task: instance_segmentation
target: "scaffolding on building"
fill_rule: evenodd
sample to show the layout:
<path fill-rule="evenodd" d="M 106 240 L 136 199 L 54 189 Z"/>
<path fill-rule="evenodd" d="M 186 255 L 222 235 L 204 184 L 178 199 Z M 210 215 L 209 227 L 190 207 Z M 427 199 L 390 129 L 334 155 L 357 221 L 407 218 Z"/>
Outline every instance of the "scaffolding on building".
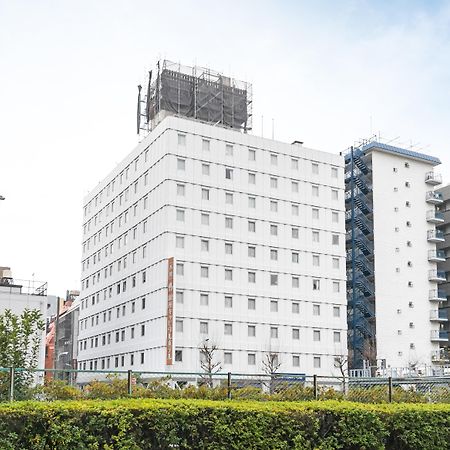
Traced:
<path fill-rule="evenodd" d="M 190 67 L 166 60 L 158 61 L 155 71 L 151 70 L 148 74 L 146 82 L 147 90 L 142 94 L 142 86 L 138 86 L 137 125 L 137 133 L 144 136 L 153 129 L 168 115 L 172 115 L 194 119 L 218 126 L 236 129 L 245 133 L 252 129 L 252 87 L 250 83 L 237 80 L 210 69 L 196 66 Z"/>

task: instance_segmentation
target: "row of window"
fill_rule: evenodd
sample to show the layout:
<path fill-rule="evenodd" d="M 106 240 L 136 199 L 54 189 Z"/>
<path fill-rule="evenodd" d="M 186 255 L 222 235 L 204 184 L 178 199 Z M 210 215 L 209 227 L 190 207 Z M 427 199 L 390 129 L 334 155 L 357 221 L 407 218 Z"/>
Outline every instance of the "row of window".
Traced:
<path fill-rule="evenodd" d="M 94 360 L 84 361 L 78 361 L 78 370 L 103 370 L 112 368 L 125 367 L 126 363 L 125 359 L 126 355 L 120 355 L 113 357 L 107 357 Z M 145 362 L 145 356 L 144 351 L 140 353 L 133 353 L 129 354 L 127 364 L 130 366 L 134 366 L 138 357 L 142 366 Z M 222 355 L 223 364 L 228 365 L 233 364 L 233 352 L 229 351 L 224 351 Z M 249 366 L 255 366 L 257 363 L 257 353 L 249 352 L 247 355 L 247 362 Z M 312 355 L 313 367 L 319 369 L 322 365 L 322 356 L 316 355 Z M 175 362 L 183 362 L 183 349 L 175 349 L 174 356 Z M 292 367 L 300 367 L 300 355 L 295 355 L 291 355 L 291 361 Z M 277 366 L 283 363 L 277 355 L 273 355 L 272 365 Z M 200 362 L 204 358 L 200 352 Z"/>
<path fill-rule="evenodd" d="M 84 207 L 84 216 L 86 217 L 91 211 L 92 207 L 96 207 L 103 202 L 104 191 L 106 194 L 106 198 L 115 192 L 116 183 L 121 186 L 126 181 L 130 178 L 130 172 L 133 167 L 135 174 L 138 170 L 140 161 L 147 162 L 149 153 L 149 147 L 148 147 L 139 155 L 125 168 L 101 191 Z M 248 161 L 257 162 L 257 149 L 253 148 L 248 148 Z M 277 167 L 281 155 L 270 152 L 270 164 Z M 292 170 L 299 170 L 299 158 L 290 157 L 290 166 Z M 319 176 L 320 166 L 318 162 L 311 162 L 311 173 Z M 233 156 L 234 148 L 232 144 L 225 144 L 225 156 Z M 202 139 L 202 150 L 210 152 L 210 139 Z M 338 178 L 338 167 L 331 166 L 330 173 L 332 178 Z M 178 142 L 185 142 L 179 146 L 186 146 L 186 134 L 179 134 Z M 264 152 L 269 151 L 260 149 Z M 135 191 L 138 189 L 135 186 Z"/>
<path fill-rule="evenodd" d="M 125 317 L 127 313 L 127 306 L 125 302 L 124 304 L 106 310 L 102 312 L 103 318 L 103 323 L 109 322 L 113 319 L 113 314 L 114 308 L 116 311 L 115 318 Z M 99 295 L 92 295 L 90 303 L 88 298 L 81 301 L 81 309 L 89 308 L 89 302 L 91 306 L 99 303 Z M 91 327 L 95 325 L 99 325 L 100 319 L 101 314 L 91 315 L 90 319 Z M 88 324 L 88 317 L 79 321 L 80 331 L 87 328 Z M 134 314 L 136 311 L 136 304 L 139 300 L 132 300 L 130 304 L 131 314 Z M 140 309 L 143 310 L 146 308 L 146 297 L 142 297 L 140 300 Z"/>

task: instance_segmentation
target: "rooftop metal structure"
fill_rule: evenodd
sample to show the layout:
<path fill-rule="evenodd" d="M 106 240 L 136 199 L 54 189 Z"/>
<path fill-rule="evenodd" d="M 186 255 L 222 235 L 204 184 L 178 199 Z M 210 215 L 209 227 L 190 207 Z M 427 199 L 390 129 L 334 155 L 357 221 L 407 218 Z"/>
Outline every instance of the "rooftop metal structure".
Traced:
<path fill-rule="evenodd" d="M 146 83 L 146 92 L 142 93 L 142 86 L 138 85 L 137 124 L 137 133 L 144 136 L 163 120 L 167 115 L 173 115 L 190 118 L 215 125 L 246 132 L 252 129 L 252 87 L 250 83 L 237 80 L 210 69 L 197 66 L 186 66 L 166 60 L 157 61 L 156 69 L 149 71 Z"/>

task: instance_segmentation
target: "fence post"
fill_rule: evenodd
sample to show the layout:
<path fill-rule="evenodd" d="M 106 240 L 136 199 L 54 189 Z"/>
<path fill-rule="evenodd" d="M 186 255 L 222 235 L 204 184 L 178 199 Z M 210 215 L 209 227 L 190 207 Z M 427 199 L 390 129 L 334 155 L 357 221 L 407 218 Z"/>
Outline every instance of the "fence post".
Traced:
<path fill-rule="evenodd" d="M 132 394 L 132 370 L 128 370 L 127 373 L 127 391 L 129 396 L 133 395 Z"/>
<path fill-rule="evenodd" d="M 313 376 L 313 387 L 314 399 L 317 400 L 318 398 L 318 387 L 317 376 L 315 373 Z"/>
<path fill-rule="evenodd" d="M 231 399 L 231 372 L 228 372 L 227 375 L 227 397 L 230 401 Z"/>
<path fill-rule="evenodd" d="M 390 404 L 392 401 L 392 378 L 391 375 L 388 379 L 388 400 Z"/>
<path fill-rule="evenodd" d="M 9 401 L 14 401 L 14 378 L 15 372 L 14 367 L 10 367 L 9 374 Z"/>

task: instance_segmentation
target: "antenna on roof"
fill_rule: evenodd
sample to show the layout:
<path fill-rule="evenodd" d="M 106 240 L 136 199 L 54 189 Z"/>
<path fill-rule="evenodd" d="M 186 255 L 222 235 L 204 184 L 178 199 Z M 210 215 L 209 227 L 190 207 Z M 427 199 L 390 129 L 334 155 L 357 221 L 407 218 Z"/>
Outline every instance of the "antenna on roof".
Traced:
<path fill-rule="evenodd" d="M 150 118 L 150 110 L 151 88 L 152 74 L 152 70 L 150 70 L 149 73 L 149 78 L 147 90 L 146 105 L 146 122 L 148 125 Z"/>
<path fill-rule="evenodd" d="M 140 130 L 141 109 L 141 92 L 142 86 L 140 85 L 138 85 L 138 93 L 137 112 L 137 134 L 139 134 Z"/>

